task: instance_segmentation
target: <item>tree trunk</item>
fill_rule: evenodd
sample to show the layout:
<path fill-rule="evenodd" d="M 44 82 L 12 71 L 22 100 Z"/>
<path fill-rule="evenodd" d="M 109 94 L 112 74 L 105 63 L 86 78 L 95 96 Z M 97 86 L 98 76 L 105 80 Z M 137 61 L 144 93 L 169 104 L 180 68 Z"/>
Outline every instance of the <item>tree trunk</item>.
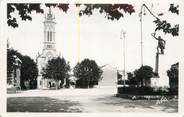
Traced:
<path fill-rule="evenodd" d="M 143 81 L 143 79 L 141 79 L 141 87 L 143 87 L 144 86 Z"/>
<path fill-rule="evenodd" d="M 56 90 L 58 90 L 59 86 L 59 81 L 57 80 L 55 81 L 56 85 Z"/>
<path fill-rule="evenodd" d="M 89 80 L 87 80 L 87 87 L 89 90 Z"/>

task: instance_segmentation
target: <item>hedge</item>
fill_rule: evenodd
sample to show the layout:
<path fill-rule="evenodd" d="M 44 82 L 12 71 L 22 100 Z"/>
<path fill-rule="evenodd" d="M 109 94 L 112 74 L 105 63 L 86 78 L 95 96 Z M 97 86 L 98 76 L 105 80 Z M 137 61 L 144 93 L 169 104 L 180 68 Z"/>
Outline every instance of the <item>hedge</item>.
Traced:
<path fill-rule="evenodd" d="M 123 94 L 138 95 L 178 95 L 178 91 L 174 91 L 169 88 L 159 88 L 155 89 L 157 88 L 147 87 L 135 87 L 131 86 L 133 87 L 118 87 L 118 94 Z"/>

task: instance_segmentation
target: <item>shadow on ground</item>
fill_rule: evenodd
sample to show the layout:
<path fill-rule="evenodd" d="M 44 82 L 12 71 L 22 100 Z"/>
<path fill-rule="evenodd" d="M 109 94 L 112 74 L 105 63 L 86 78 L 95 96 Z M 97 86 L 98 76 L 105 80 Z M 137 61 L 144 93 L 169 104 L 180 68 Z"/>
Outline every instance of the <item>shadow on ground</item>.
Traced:
<path fill-rule="evenodd" d="M 173 113 L 178 112 L 178 101 L 176 100 L 171 100 L 163 102 L 159 104 L 157 104 L 157 100 L 136 100 L 126 99 L 114 96 L 105 96 L 107 97 L 103 97 L 94 99 L 94 101 L 96 101 L 100 103 L 103 103 L 109 105 L 118 106 L 122 106 L 126 108 L 137 108 L 141 107 L 139 108 L 152 109 L 157 109 L 163 111 L 161 112 Z"/>
<path fill-rule="evenodd" d="M 7 112 L 71 112 L 82 112 L 82 110 L 80 108 L 81 105 L 77 102 L 65 100 L 59 100 L 51 98 L 45 97 L 19 97 L 15 98 L 16 97 L 12 98 L 8 98 L 7 101 Z"/>

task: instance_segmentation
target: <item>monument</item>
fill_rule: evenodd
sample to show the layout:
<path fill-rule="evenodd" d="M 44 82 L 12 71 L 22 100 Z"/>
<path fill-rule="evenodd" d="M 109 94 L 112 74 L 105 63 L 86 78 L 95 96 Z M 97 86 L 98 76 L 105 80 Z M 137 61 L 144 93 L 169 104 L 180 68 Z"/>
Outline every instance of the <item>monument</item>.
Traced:
<path fill-rule="evenodd" d="M 166 41 L 161 38 L 161 36 L 156 37 L 154 32 L 153 34 L 152 32 L 151 36 L 153 36 L 158 42 L 156 56 L 155 69 L 155 75 L 159 77 L 159 70 L 158 72 L 159 66 L 159 57 L 160 53 L 162 56 L 164 53 L 164 52 Z"/>

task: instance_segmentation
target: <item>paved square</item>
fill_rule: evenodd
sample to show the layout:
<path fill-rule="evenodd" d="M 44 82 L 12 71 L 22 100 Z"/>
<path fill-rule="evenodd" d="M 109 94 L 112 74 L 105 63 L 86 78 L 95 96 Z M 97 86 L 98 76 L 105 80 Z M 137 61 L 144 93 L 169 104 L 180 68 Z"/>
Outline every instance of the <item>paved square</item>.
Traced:
<path fill-rule="evenodd" d="M 176 100 L 170 100 L 166 102 L 164 102 L 160 104 L 156 104 L 156 100 L 132 100 L 115 97 L 116 89 L 114 88 L 95 88 L 91 89 L 71 89 L 49 90 L 35 90 L 25 91 L 15 94 L 8 94 L 7 105 L 7 111 L 10 112 L 63 112 L 70 113 L 83 112 L 87 113 L 110 112 L 158 112 L 173 113 L 178 111 L 178 101 Z"/>

